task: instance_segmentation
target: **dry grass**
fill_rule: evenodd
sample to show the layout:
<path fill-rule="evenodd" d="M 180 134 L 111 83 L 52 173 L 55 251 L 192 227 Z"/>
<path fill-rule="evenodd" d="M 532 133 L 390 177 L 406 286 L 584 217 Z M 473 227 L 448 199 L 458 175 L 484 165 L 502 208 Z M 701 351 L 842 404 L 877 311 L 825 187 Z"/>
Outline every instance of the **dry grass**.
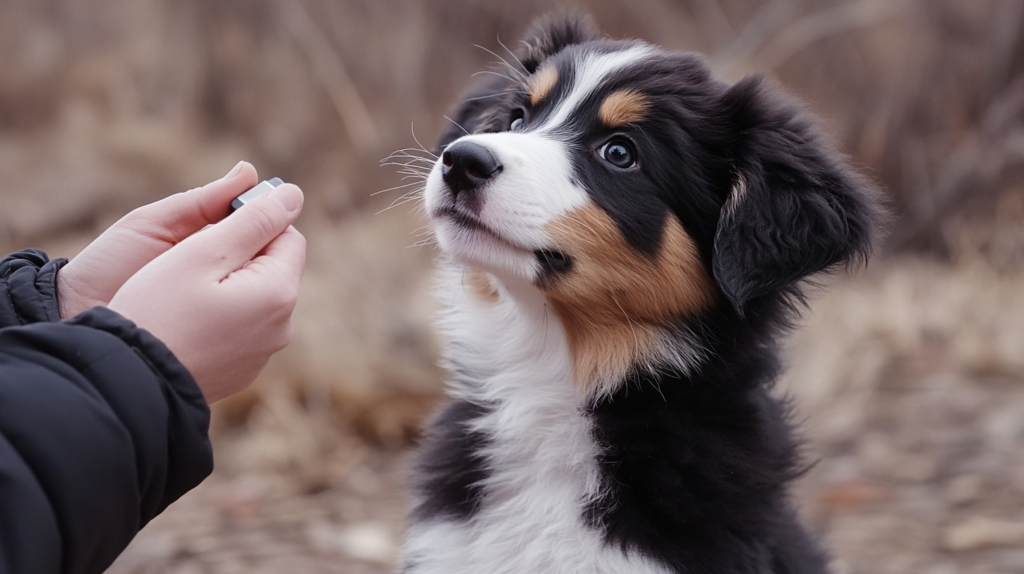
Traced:
<path fill-rule="evenodd" d="M 1024 572 L 1024 454 L 1019 447 L 1024 434 L 1024 326 L 1024 274 L 1001 272 L 979 260 L 952 267 L 917 259 L 895 258 L 853 281 L 844 282 L 816 303 L 805 327 L 792 340 L 791 367 L 783 384 L 797 400 L 816 465 L 797 493 L 813 523 L 824 533 L 848 572 Z"/>

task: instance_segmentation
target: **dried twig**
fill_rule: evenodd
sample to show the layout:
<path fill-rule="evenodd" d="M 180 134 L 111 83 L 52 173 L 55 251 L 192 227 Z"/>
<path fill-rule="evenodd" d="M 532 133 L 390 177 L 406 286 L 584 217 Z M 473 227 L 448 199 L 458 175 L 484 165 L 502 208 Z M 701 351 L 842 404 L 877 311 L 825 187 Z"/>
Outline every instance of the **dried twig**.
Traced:
<path fill-rule="evenodd" d="M 735 70 L 745 62 L 750 61 L 758 51 L 790 21 L 796 11 L 796 3 L 792 0 L 774 0 L 757 12 L 739 34 L 729 42 L 712 54 L 711 59 L 717 71 L 727 77 L 736 75 Z"/>
<path fill-rule="evenodd" d="M 789 25 L 769 44 L 756 55 L 757 66 L 767 69 L 775 69 L 803 50 L 823 39 L 850 31 L 854 29 L 867 27 L 903 13 L 913 4 L 912 0 L 860 0 L 846 3 L 805 16 Z"/>
<path fill-rule="evenodd" d="M 913 195 L 918 198 L 904 222 L 891 239 L 891 246 L 896 249 L 905 248 L 920 240 L 956 207 L 971 194 L 989 191 L 1005 172 L 1024 163 L 1024 129 L 1019 120 L 1024 112 L 1024 74 L 1021 74 L 993 100 L 983 114 L 975 129 L 961 140 L 954 150 L 942 162 L 943 167 L 934 178 L 934 184 L 925 186 Z"/>
<path fill-rule="evenodd" d="M 325 88 L 339 116 L 354 147 L 365 152 L 375 152 L 379 149 L 381 140 L 369 110 L 347 70 L 343 61 L 335 51 L 329 40 L 312 18 L 300 0 L 290 0 L 281 4 L 285 21 L 296 42 L 305 52 L 309 59 L 315 75 Z"/>
<path fill-rule="evenodd" d="M 810 14 L 794 20 L 797 7 L 793 0 L 774 0 L 754 16 L 740 34 L 712 57 L 717 69 L 727 77 L 736 77 L 754 69 L 775 69 L 803 50 L 823 39 L 859 28 L 867 27 L 906 11 L 913 4 L 913 0 L 861 0 L 842 4 Z"/>

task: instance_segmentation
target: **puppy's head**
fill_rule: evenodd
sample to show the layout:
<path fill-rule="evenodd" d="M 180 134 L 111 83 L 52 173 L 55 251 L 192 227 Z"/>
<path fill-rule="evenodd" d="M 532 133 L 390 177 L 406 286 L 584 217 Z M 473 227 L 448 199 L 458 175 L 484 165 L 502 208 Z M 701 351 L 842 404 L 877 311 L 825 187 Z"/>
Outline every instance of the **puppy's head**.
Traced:
<path fill-rule="evenodd" d="M 665 328 L 710 312 L 724 313 L 741 322 L 749 307 L 766 298 L 794 295 L 799 279 L 867 253 L 876 212 L 873 188 L 844 164 L 795 107 L 754 76 L 731 86 L 714 79 L 699 55 L 664 52 L 645 43 L 604 40 L 582 19 L 565 19 L 538 24 L 528 35 L 516 61 L 505 72 L 470 94 L 454 115 L 454 126 L 441 138 L 441 156 L 427 180 L 425 199 L 441 249 L 454 259 L 501 282 L 529 282 L 542 291 L 565 324 L 581 384 L 607 386 L 638 366 L 686 360 Z"/>

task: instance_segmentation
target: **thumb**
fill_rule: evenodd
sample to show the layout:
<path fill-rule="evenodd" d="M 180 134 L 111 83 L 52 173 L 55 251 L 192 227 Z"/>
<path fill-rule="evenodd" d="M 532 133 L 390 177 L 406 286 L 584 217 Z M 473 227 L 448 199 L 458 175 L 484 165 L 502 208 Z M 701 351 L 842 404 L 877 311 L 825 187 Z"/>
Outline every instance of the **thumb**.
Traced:
<path fill-rule="evenodd" d="M 299 217 L 304 199 L 301 189 L 291 184 L 283 184 L 264 196 L 256 199 L 205 231 L 190 238 L 200 242 L 200 252 L 214 260 L 218 269 L 226 274 L 238 269 L 253 259 L 269 244 L 286 230 Z"/>
<path fill-rule="evenodd" d="M 154 203 L 137 208 L 119 221 L 110 229 L 111 233 L 129 240 L 158 241 L 164 251 L 207 225 L 215 223 L 228 215 L 230 200 L 256 184 L 257 174 L 252 164 L 240 161 L 229 174 L 200 188 L 172 195 Z M 145 262 L 160 254 L 153 252 Z"/>

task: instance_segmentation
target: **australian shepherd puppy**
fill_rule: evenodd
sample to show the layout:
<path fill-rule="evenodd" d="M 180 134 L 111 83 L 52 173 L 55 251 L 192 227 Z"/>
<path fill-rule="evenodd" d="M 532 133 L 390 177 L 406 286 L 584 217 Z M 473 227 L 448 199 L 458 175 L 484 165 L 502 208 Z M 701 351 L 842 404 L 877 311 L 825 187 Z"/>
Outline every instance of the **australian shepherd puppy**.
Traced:
<path fill-rule="evenodd" d="M 785 574 L 826 572 L 826 556 L 799 523 L 786 487 L 802 470 L 784 402 L 770 392 L 779 371 L 778 340 L 801 306 L 801 279 L 866 256 L 879 213 L 875 189 L 826 143 L 799 108 L 755 76 L 730 85 L 713 77 L 706 62 L 695 54 L 666 52 L 643 42 L 604 40 L 579 18 L 550 20 L 532 28 L 512 66 L 468 95 L 439 146 L 441 153 L 425 183 L 425 207 L 442 254 L 441 325 L 447 346 L 451 403 L 432 421 L 413 473 L 415 499 L 401 566 L 406 574 L 603 573 Z"/>

